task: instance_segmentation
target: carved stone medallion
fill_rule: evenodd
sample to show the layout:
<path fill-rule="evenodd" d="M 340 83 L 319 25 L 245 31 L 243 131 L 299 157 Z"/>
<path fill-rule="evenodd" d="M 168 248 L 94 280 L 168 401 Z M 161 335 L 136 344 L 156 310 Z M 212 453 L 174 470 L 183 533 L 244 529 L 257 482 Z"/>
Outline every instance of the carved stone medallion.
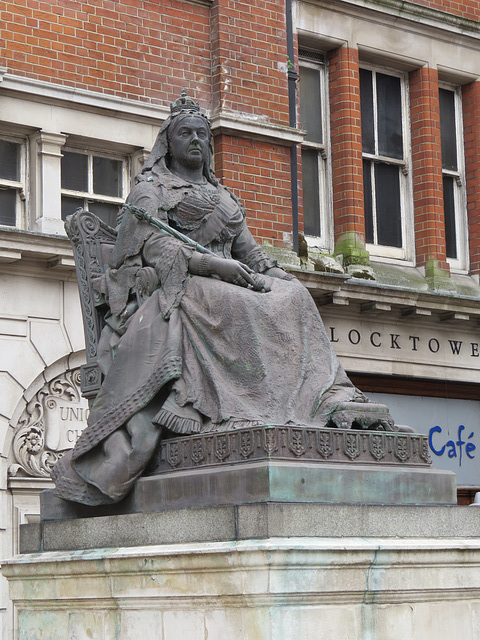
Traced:
<path fill-rule="evenodd" d="M 15 429 L 12 448 L 15 461 L 9 468 L 9 476 L 22 475 L 37 477 L 49 477 L 51 468 L 63 454 L 65 450 L 71 449 L 85 427 L 89 412 L 88 403 L 80 394 L 80 368 L 62 374 L 44 385 L 27 405 Z"/>

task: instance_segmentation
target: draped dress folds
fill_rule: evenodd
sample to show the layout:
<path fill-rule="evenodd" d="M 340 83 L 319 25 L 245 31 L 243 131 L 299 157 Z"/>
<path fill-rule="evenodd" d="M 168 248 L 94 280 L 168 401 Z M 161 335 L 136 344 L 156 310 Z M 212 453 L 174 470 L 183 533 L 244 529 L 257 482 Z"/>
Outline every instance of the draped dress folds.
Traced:
<path fill-rule="evenodd" d="M 158 442 L 156 437 L 142 443 L 141 461 L 125 474 L 120 487 L 102 485 L 100 469 L 106 463 L 108 443 L 120 431 L 133 447 L 134 438 L 125 425 L 140 410 L 160 398 L 153 420 L 159 436 L 162 427 L 179 434 L 233 429 L 254 424 L 285 424 L 325 426 L 338 405 L 354 398 L 356 390 L 345 374 L 330 344 L 316 307 L 309 293 L 297 280 L 263 277 L 272 290 L 263 293 L 224 282 L 216 278 L 191 275 L 187 267 L 194 248 L 158 231 L 151 225 L 125 212 L 107 274 L 105 286 L 111 311 L 101 339 L 105 355 L 100 359 L 106 374 L 102 387 L 93 405 L 88 423 L 71 455 L 66 455 L 54 469 L 57 496 L 93 504 L 117 501 L 130 489 L 133 482 L 144 470 Z M 168 172 L 155 174 L 135 186 L 129 197 L 130 203 L 142 207 L 221 256 L 239 259 L 259 274 L 276 265 L 255 242 L 246 225 L 243 209 L 228 190 L 220 186 L 190 184 Z M 129 318 L 127 313 L 139 270 L 146 267 L 154 270 L 160 284 Z"/>

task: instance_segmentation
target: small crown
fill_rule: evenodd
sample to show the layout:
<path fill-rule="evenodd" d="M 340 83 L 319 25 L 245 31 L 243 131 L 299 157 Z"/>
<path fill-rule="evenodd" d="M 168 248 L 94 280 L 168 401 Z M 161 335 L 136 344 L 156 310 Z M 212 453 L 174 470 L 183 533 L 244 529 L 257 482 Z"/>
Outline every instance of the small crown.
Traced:
<path fill-rule="evenodd" d="M 199 112 L 200 108 L 199 103 L 194 101 L 192 98 L 187 97 L 186 90 L 185 88 L 182 88 L 181 95 L 175 102 L 171 103 L 170 108 L 172 115 L 176 114 L 182 111 L 188 111 Z"/>

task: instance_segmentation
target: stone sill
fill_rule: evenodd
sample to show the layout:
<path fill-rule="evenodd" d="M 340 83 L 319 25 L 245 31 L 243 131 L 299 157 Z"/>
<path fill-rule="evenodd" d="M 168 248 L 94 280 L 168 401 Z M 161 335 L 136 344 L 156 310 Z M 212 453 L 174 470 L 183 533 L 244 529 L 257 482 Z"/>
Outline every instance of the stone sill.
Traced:
<path fill-rule="evenodd" d="M 398 286 L 388 285 L 338 274 L 322 273 L 293 268 L 289 268 L 307 288 L 319 306 L 333 305 L 338 308 L 347 306 L 361 314 L 378 315 L 395 313 L 399 318 L 416 317 L 435 322 L 445 322 L 480 323 L 480 297 L 464 296 L 454 292 L 428 291 L 418 291 Z M 14 267 L 17 272 L 19 267 L 42 269 L 54 273 L 68 274 L 74 276 L 75 266 L 71 244 L 67 237 L 55 236 L 9 228 L 0 228 L 0 268 Z"/>

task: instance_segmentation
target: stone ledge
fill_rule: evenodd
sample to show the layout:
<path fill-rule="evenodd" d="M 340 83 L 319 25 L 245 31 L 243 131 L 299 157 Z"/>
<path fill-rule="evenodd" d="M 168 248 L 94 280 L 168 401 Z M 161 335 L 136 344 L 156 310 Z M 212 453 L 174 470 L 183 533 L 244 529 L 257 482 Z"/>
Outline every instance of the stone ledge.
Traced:
<path fill-rule="evenodd" d="M 20 550 L 22 554 L 67 550 L 76 551 L 97 548 L 112 548 L 200 542 L 204 543 L 228 541 L 289 537 L 324 538 L 431 538 L 480 538 L 480 511 L 474 507 L 444 506 L 393 506 L 340 504 L 342 505 L 286 503 L 271 503 L 171 510 L 158 513 L 111 515 L 56 522 L 52 521 L 20 526 Z"/>
<path fill-rule="evenodd" d="M 476 540 L 323 538 L 268 539 L 112 549 L 98 548 L 90 551 L 50 552 L 16 557 L 2 564 L 2 572 L 9 581 L 10 593 L 18 615 L 18 633 L 21 638 L 37 638 L 40 630 L 51 639 L 89 638 L 93 640 L 150 638 L 154 628 L 156 638 L 202 640 L 284 640 L 288 638 L 327 640 L 334 638 L 361 640 L 366 638 L 424 640 L 478 640 L 478 617 L 480 610 L 480 543 Z"/>

